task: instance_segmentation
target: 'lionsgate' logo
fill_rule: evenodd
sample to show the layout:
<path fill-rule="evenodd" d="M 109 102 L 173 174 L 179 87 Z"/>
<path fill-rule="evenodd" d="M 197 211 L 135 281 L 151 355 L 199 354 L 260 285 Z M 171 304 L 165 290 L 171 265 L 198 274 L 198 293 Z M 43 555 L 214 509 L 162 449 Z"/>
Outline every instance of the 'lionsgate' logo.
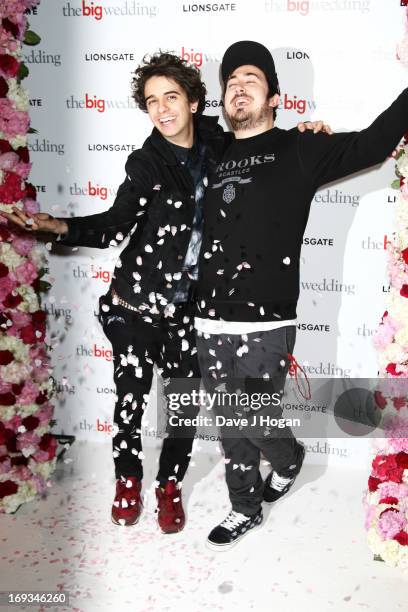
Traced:
<path fill-rule="evenodd" d="M 159 9 L 153 5 L 142 4 L 134 0 L 125 0 L 119 5 L 100 5 L 95 2 L 82 0 L 80 7 L 71 5 L 71 2 L 67 2 L 62 8 L 62 12 L 65 17 L 89 17 L 99 21 L 106 17 L 124 16 L 151 17 L 156 17 Z"/>
<path fill-rule="evenodd" d="M 222 13 L 236 11 L 236 3 L 217 3 L 213 2 L 211 3 L 183 3 L 182 9 L 183 13 L 190 13 L 213 12 L 218 12 Z"/>

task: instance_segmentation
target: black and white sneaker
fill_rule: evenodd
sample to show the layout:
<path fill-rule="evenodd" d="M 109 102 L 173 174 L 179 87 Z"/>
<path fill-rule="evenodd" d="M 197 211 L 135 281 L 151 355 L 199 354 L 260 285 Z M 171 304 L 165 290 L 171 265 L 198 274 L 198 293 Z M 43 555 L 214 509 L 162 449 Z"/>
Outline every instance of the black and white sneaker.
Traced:
<path fill-rule="evenodd" d="M 272 503 L 276 501 L 286 494 L 295 482 L 296 478 L 300 471 L 305 457 L 305 449 L 303 445 L 299 444 L 299 452 L 297 462 L 285 470 L 279 473 L 272 469 L 271 473 L 268 476 L 265 481 L 264 490 L 264 501 L 268 503 Z"/>
<path fill-rule="evenodd" d="M 248 516 L 232 510 L 223 522 L 214 528 L 209 535 L 207 541 L 207 546 L 213 550 L 227 550 L 239 541 L 245 535 L 250 531 L 260 526 L 263 520 L 262 508 L 254 516 Z"/>

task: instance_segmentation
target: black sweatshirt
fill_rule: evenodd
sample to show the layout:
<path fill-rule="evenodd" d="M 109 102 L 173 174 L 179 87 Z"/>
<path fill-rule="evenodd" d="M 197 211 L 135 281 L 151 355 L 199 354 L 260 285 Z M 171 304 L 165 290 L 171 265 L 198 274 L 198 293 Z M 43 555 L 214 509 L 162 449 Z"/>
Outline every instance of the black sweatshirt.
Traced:
<path fill-rule="evenodd" d="M 225 153 L 209 183 L 204 203 L 204 232 L 199 264 L 198 305 L 198 316 L 233 321 L 274 321 L 294 319 L 299 295 L 299 263 L 302 241 L 315 191 L 324 184 L 384 161 L 397 145 L 408 128 L 408 89 L 405 89 L 392 105 L 375 120 L 370 127 L 360 132 L 340 133 L 330 136 L 325 134 L 301 133 L 296 129 L 287 131 L 275 127 L 254 137 L 234 140 Z"/>

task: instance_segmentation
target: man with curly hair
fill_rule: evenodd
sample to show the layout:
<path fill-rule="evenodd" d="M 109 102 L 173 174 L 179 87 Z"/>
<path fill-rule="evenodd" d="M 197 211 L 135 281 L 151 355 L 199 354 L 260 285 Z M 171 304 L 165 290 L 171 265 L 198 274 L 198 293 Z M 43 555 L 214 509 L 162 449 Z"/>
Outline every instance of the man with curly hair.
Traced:
<path fill-rule="evenodd" d="M 215 117 L 203 116 L 206 91 L 198 70 L 173 54 L 158 53 L 145 60 L 135 71 L 132 83 L 133 97 L 141 110 L 148 113 L 155 128 L 140 149 L 131 153 L 126 163 L 126 178 L 120 186 L 114 203 L 107 211 L 82 217 L 56 218 L 44 213 L 28 216 L 15 208 L 13 214 L 4 215 L 26 229 L 53 232 L 62 244 L 100 248 L 117 245 L 129 235 L 129 241 L 118 259 L 108 293 L 100 298 L 99 319 L 112 346 L 117 400 L 114 413 L 113 457 L 115 466 L 116 492 L 112 507 L 112 522 L 127 526 L 138 522 L 142 510 L 141 487 L 143 474 L 142 461 L 141 421 L 151 387 L 154 364 L 163 378 L 167 397 L 174 393 L 188 393 L 198 389 L 200 377 L 193 324 L 193 287 L 197 277 L 197 264 L 201 241 L 202 211 L 201 204 L 209 170 L 220 158 L 229 136 L 224 134 Z M 156 490 L 159 525 L 163 533 L 174 533 L 183 529 L 185 522 L 181 493 L 181 484 L 189 463 L 196 427 L 183 424 L 199 412 L 199 405 L 181 405 L 168 422 L 160 456 Z"/>

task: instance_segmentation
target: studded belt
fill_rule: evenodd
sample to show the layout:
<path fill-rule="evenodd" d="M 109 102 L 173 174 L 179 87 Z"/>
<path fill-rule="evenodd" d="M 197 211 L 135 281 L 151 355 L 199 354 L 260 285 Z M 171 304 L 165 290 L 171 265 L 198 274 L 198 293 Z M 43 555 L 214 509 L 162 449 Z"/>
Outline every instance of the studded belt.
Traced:
<path fill-rule="evenodd" d="M 133 306 L 132 305 L 128 303 L 119 296 L 113 288 L 111 288 L 111 292 L 112 296 L 118 304 L 128 309 L 133 311 L 140 312 L 138 308 Z"/>

